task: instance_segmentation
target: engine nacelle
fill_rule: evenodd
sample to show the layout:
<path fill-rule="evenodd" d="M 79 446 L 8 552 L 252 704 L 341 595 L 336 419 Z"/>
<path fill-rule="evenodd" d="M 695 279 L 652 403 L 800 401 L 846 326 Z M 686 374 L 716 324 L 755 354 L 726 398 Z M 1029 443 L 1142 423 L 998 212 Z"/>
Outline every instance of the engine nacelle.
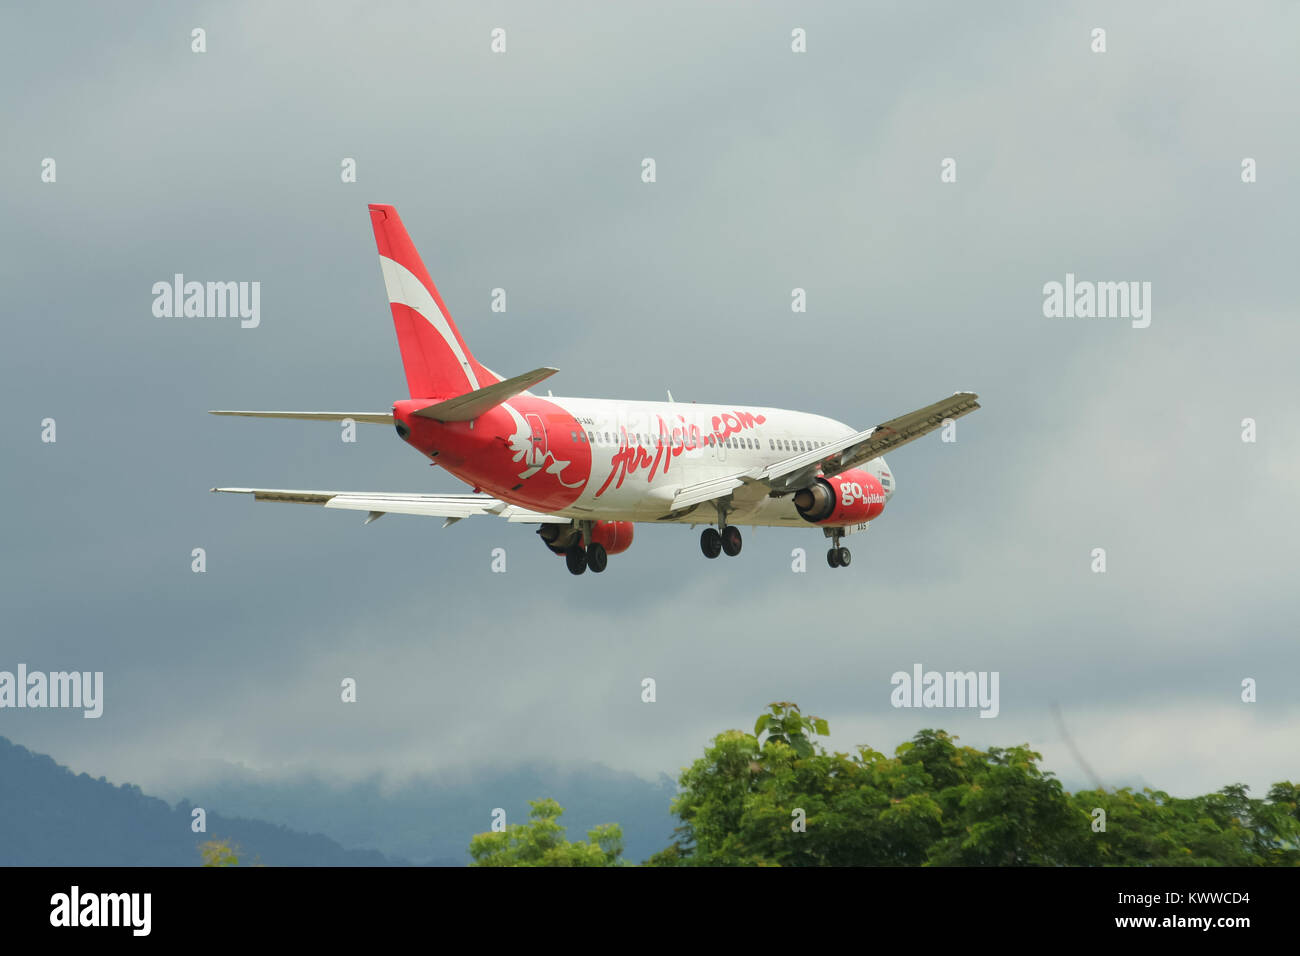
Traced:
<path fill-rule="evenodd" d="M 594 543 L 600 543 L 608 555 L 615 555 L 627 550 L 633 541 L 634 523 L 629 521 L 597 521 L 592 529 L 592 539 Z M 544 524 L 538 530 L 539 535 L 550 550 L 558 555 L 563 555 L 568 547 L 582 542 L 576 529 L 569 525 L 551 524 Z"/>
<path fill-rule="evenodd" d="M 597 521 L 592 530 L 592 541 L 601 544 L 609 555 L 616 555 L 628 549 L 633 541 L 634 523 L 630 521 Z"/>
<path fill-rule="evenodd" d="M 557 555 L 563 556 L 570 545 L 578 541 L 577 532 L 571 525 L 551 524 L 543 524 L 538 529 L 537 533 L 542 539 L 547 548 Z"/>
<path fill-rule="evenodd" d="M 809 486 L 797 492 L 792 499 L 797 511 L 803 519 L 817 525 L 842 526 L 857 524 L 872 520 L 883 511 L 886 499 L 883 487 L 875 475 L 860 469 L 851 469 L 833 477 L 819 477 Z"/>

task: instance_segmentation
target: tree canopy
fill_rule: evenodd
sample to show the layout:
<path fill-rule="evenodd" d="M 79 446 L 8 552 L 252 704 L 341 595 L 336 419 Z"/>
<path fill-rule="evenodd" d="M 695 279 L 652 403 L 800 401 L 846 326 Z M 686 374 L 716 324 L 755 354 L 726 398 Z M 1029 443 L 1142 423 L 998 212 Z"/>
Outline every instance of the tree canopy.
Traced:
<path fill-rule="evenodd" d="M 681 822 L 673 842 L 646 862 L 657 866 L 920 866 L 1209 866 L 1300 865 L 1300 787 L 1287 781 L 1275 784 L 1264 799 L 1251 798 L 1245 785 L 1233 784 L 1206 796 L 1177 798 L 1153 789 L 1065 791 L 1053 773 L 1040 769 L 1041 755 L 1024 744 L 983 750 L 961 745 L 943 730 L 923 729 L 888 756 L 865 745 L 849 753 L 827 751 L 819 742 L 831 732 L 825 719 L 804 715 L 793 702 L 775 702 L 757 720 L 752 733 L 731 729 L 715 736 L 701 757 L 682 771 L 672 810 Z M 622 836 L 617 824 L 591 829 L 587 843 L 568 843 L 557 820 L 563 811 L 555 800 L 533 801 L 530 823 L 475 836 L 469 848 L 477 866 L 621 866 Z"/>
<path fill-rule="evenodd" d="M 477 834 L 471 839 L 470 852 L 475 866 L 622 866 L 623 833 L 617 824 L 606 824 L 595 827 L 588 832 L 588 842 L 570 842 L 565 839 L 565 828 L 557 821 L 564 811 L 554 799 L 530 801 L 530 823 L 507 825 L 504 830 Z"/>
<path fill-rule="evenodd" d="M 1066 793 L 1052 773 L 1040 769 L 1041 756 L 1024 745 L 983 750 L 958 745 L 956 738 L 941 730 L 923 729 L 888 756 L 862 745 L 851 754 L 826 751 L 814 738 L 830 735 L 826 720 L 804 716 L 793 702 L 777 702 L 758 718 L 752 734 L 730 729 L 714 738 L 704 755 L 683 771 L 673 811 L 682 822 L 674 842 L 647 862 L 658 865 L 1300 865 L 1300 789 L 1288 782 L 1275 784 L 1265 799 L 1252 799 L 1240 783 L 1202 797 L 1174 798 L 1161 791 L 1101 790 Z"/>
<path fill-rule="evenodd" d="M 228 839 L 213 839 L 199 845 L 199 851 L 203 860 L 202 867 L 216 867 L 239 866 L 238 847 L 233 846 Z"/>

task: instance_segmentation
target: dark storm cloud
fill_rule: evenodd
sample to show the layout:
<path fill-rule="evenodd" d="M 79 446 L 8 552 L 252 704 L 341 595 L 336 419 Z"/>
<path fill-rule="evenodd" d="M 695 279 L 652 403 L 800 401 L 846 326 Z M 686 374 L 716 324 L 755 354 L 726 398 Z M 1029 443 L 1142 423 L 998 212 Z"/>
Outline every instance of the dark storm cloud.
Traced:
<path fill-rule="evenodd" d="M 5 666 L 105 671 L 105 716 L 5 711 L 0 732 L 77 768 L 146 784 L 216 760 L 345 776 L 538 759 L 597 760 L 650 775 L 688 762 L 718 729 L 749 725 L 767 700 L 792 699 L 832 719 L 833 745 L 889 748 L 922 726 L 949 726 L 974 744 L 1030 742 L 1082 783 L 1048 708 L 1059 701 L 1075 742 L 1104 779 L 1202 791 L 1239 778 L 1258 786 L 1296 773 L 1283 742 L 1296 731 L 1296 422 L 1293 382 L 1295 217 L 1294 10 L 1280 4 L 1240 22 L 1124 7 L 840 11 L 834 7 L 338 6 L 329 17 L 239 3 L 189 11 L 160 7 L 133 21 L 94 6 L 4 12 L 2 76 L 11 91 L 0 201 L 6 218 L 3 440 L 10 511 L 3 570 Z M 737 563 L 705 564 L 689 531 L 645 528 L 604 577 L 572 579 L 524 528 L 474 518 L 452 527 L 397 515 L 363 528 L 359 516 L 209 496 L 212 484 L 334 489 L 457 490 L 381 428 L 361 426 L 352 446 L 329 424 L 212 419 L 209 407 L 385 410 L 404 388 L 364 204 L 395 202 L 475 353 L 503 375 L 553 363 L 557 394 L 737 401 L 809 409 L 865 427 L 963 388 L 979 391 L 985 409 L 960 422 L 956 444 L 931 437 L 890 457 L 901 488 L 844 573 L 824 569 L 820 533 L 755 530 Z M 1000 717 L 890 708 L 889 674 L 912 666 L 1001 671 Z M 1067 274 L 1153 283 L 1153 324 L 1043 318 L 1041 287 Z M 155 319 L 150 286 L 178 272 L 199 280 L 261 281 L 263 321 Z M 1089 29 L 1107 26 L 1110 51 L 1089 53 Z M 337 702 L 342 677 L 358 678 L 358 704 Z M 789 53 L 791 27 L 808 29 L 809 53 Z M 1241 157 L 1258 158 L 1260 182 L 1240 183 Z M 492 27 L 508 29 L 507 55 L 487 51 Z M 939 161 L 957 158 L 958 183 L 939 184 Z M 490 550 L 507 548 L 509 573 L 490 574 Z M 339 183 L 342 158 L 357 158 L 359 183 Z M 208 30 L 208 53 L 188 52 L 193 26 Z M 790 313 L 791 288 L 807 288 L 809 312 Z M 1242 418 L 1259 420 L 1258 444 L 1239 441 Z M 1238 701 L 1245 677 L 1259 679 L 1259 703 Z M 57 158 L 58 183 L 39 182 L 42 157 Z M 509 312 L 488 311 L 495 286 L 509 290 Z M 1108 573 L 1090 573 L 1092 548 L 1107 548 Z M 809 573 L 791 573 L 792 548 L 808 550 Z M 658 183 L 639 182 L 644 156 L 657 159 Z M 45 416 L 58 420 L 58 443 L 39 442 Z M 190 573 L 192 548 L 207 549 L 208 572 Z M 645 676 L 659 682 L 655 705 L 639 700 Z"/>

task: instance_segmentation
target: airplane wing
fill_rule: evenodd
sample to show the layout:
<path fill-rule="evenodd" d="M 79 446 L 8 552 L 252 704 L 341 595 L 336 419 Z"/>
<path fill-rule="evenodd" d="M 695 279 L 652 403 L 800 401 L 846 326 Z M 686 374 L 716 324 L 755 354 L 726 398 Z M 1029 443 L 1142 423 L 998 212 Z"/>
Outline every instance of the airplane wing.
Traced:
<path fill-rule="evenodd" d="M 208 413 L 216 415 L 307 420 L 340 421 L 350 419 L 360 423 L 368 423 L 393 425 L 394 419 L 391 412 L 373 413 L 312 412 L 280 411 L 212 410 Z"/>
<path fill-rule="evenodd" d="M 674 511 L 727 495 L 743 485 L 766 487 L 769 493 L 784 494 L 805 486 L 819 473 L 830 477 L 883 455 L 941 427 L 945 420 L 959 418 L 981 407 L 974 392 L 959 392 L 950 397 L 868 429 L 772 464 L 686 486 L 678 491 L 671 505 Z"/>
<path fill-rule="evenodd" d="M 486 494 L 426 494 L 314 491 L 273 489 L 229 488 L 212 488 L 213 492 L 252 494 L 255 500 L 320 505 L 329 508 L 369 512 L 366 524 L 387 513 L 411 514 L 447 518 L 444 526 L 474 515 L 494 515 L 515 523 L 569 523 L 570 519 L 514 506 Z"/>

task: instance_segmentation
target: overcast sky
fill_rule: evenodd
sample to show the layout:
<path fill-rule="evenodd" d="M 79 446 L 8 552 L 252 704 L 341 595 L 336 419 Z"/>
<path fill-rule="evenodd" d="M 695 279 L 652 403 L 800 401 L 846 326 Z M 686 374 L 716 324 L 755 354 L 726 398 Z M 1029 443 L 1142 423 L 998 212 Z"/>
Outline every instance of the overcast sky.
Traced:
<path fill-rule="evenodd" d="M 1300 206 L 1295 5 L 1100 4 L 368 4 L 315 6 L 238 2 L 124 11 L 89 3 L 0 10 L 3 345 L 0 355 L 6 517 L 0 572 L 0 669 L 104 671 L 105 713 L 0 710 L 0 734 L 92 775 L 162 788 L 234 762 L 271 775 L 306 770 L 341 779 L 592 759 L 652 777 L 688 765 L 719 730 L 751 726 L 769 700 L 791 700 L 831 721 L 831 747 L 891 749 L 923 727 L 945 727 L 973 746 L 1031 744 L 1071 788 L 1093 783 L 1060 729 L 1103 785 L 1150 785 L 1182 794 L 1296 778 L 1300 709 L 1296 255 Z M 524 525 L 393 516 L 363 527 L 362 516 L 209 494 L 212 485 L 405 491 L 463 491 L 382 427 L 362 425 L 349 445 L 334 424 L 212 418 L 211 407 L 382 411 L 407 394 L 365 205 L 395 203 L 471 348 L 503 376 L 553 364 L 555 394 L 769 405 L 821 413 L 861 429 L 964 389 L 982 396 L 951 444 L 934 434 L 889 456 L 899 490 L 868 534 L 851 539 L 853 567 L 830 571 L 820 530 L 748 529 L 740 558 L 706 561 L 689 529 L 644 527 L 604 575 L 571 576 Z M 924 668 L 1000 672 L 1000 714 L 892 708 L 890 674 Z M 155 318 L 151 286 L 178 273 L 199 281 L 260 281 L 261 321 Z M 1066 277 L 1151 283 L 1151 321 L 1044 318 L 1043 285 Z M 342 678 L 358 680 L 358 703 L 339 702 Z M 790 312 L 794 287 L 807 289 L 807 314 Z M 494 287 L 507 289 L 508 312 L 489 310 Z M 192 28 L 206 29 L 207 53 L 191 53 Z M 792 572 L 792 549 L 807 549 L 808 573 Z M 343 158 L 356 159 L 357 183 L 340 182 Z M 657 702 L 641 702 L 642 678 L 657 680 Z M 508 572 L 491 573 L 495 547 L 506 548 Z M 807 30 L 807 53 L 790 51 L 794 28 Z M 957 182 L 939 181 L 944 158 L 956 159 Z M 56 419 L 57 442 L 41 442 L 42 419 Z M 195 547 L 207 549 L 207 572 L 190 571 Z M 643 158 L 656 159 L 657 182 L 641 182 Z M 1106 53 L 1091 51 L 1093 27 L 1106 29 Z M 1242 419 L 1256 419 L 1257 442 L 1242 442 Z M 495 27 L 506 29 L 506 53 L 489 49 Z"/>

